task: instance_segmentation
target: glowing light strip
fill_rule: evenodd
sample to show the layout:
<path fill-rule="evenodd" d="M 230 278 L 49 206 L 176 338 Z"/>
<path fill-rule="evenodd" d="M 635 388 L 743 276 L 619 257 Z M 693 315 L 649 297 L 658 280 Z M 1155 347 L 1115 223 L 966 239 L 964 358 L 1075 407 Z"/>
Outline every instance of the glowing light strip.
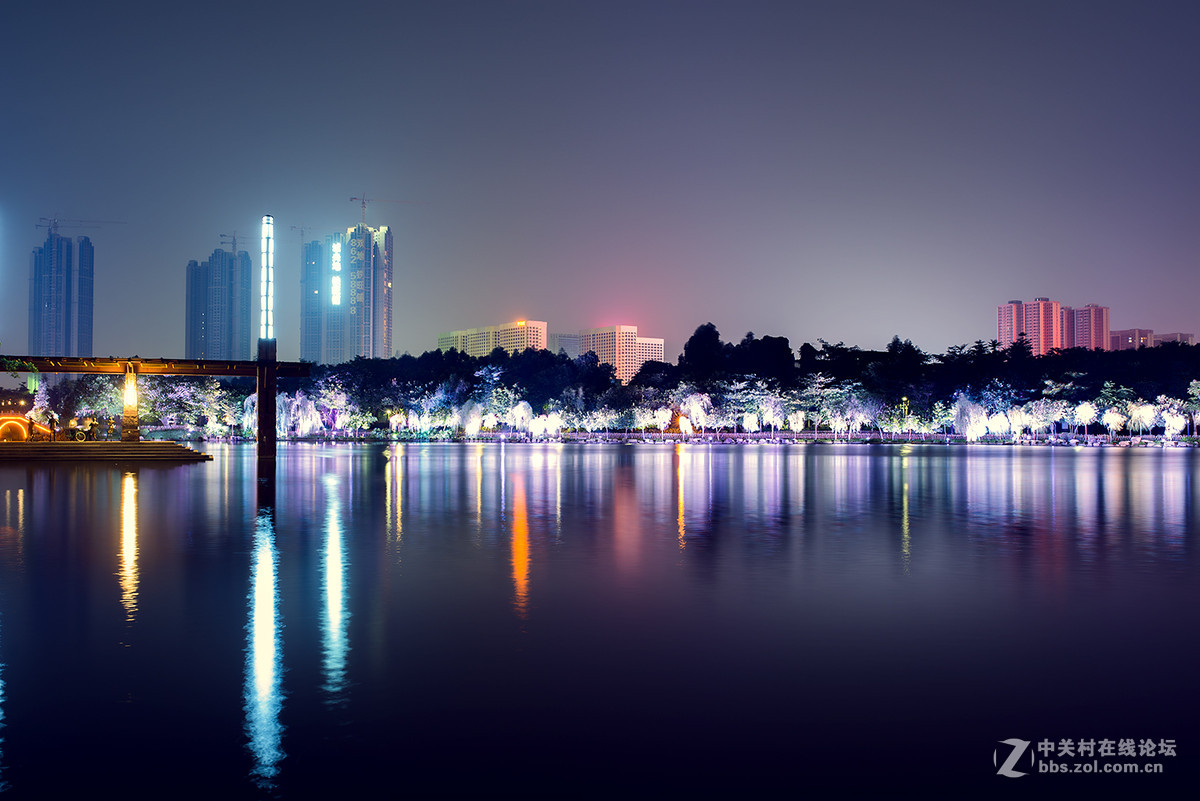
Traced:
<path fill-rule="evenodd" d="M 262 219 L 260 277 L 260 339 L 274 339 L 273 315 L 274 277 L 274 240 L 273 231 L 274 223 L 272 215 L 264 215 Z"/>
<path fill-rule="evenodd" d="M 341 305 L 341 278 L 340 273 L 342 269 L 341 252 L 341 242 L 332 242 L 331 253 L 331 269 L 335 274 L 331 280 L 331 304 L 335 306 Z"/>

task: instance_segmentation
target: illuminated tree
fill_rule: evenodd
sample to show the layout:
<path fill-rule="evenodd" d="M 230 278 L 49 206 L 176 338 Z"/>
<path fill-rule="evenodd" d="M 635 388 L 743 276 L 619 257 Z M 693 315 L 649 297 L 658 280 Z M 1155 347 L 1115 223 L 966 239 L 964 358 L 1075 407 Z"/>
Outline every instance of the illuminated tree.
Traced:
<path fill-rule="evenodd" d="M 1127 420 L 1126 416 L 1122 414 L 1115 408 L 1109 408 L 1103 414 L 1101 418 L 1102 424 L 1109 429 L 1110 438 L 1113 436 L 1123 428 Z"/>
<path fill-rule="evenodd" d="M 1183 401 L 1160 394 L 1156 399 L 1157 415 L 1163 421 L 1165 439 L 1171 440 L 1186 428 L 1187 419 Z"/>
<path fill-rule="evenodd" d="M 1003 412 L 997 412 L 988 418 L 987 425 L 988 432 L 991 436 L 998 437 L 1004 437 L 1010 432 L 1010 422 L 1008 416 Z"/>
<path fill-rule="evenodd" d="M 1088 401 L 1083 401 L 1076 406 L 1073 413 L 1073 421 L 1076 426 L 1082 426 L 1085 434 L 1087 426 L 1096 421 L 1098 415 L 1098 411 L 1095 405 Z"/>
<path fill-rule="evenodd" d="M 1010 431 L 1014 442 L 1018 440 L 1021 434 L 1029 424 L 1029 420 L 1024 410 L 1019 407 L 1013 407 L 1008 410 L 1007 415 L 1009 422 Z"/>
<path fill-rule="evenodd" d="M 1153 427 L 1155 421 L 1157 417 L 1157 410 L 1154 405 L 1139 400 L 1129 403 L 1127 408 L 1128 420 L 1131 431 L 1133 426 L 1137 426 L 1139 435 L 1143 434 L 1147 428 Z"/>
<path fill-rule="evenodd" d="M 954 426 L 956 431 L 963 436 L 969 442 L 974 442 L 987 433 L 987 426 L 988 416 L 984 407 L 968 399 L 965 395 L 959 394 L 956 399 L 955 406 Z"/>
<path fill-rule="evenodd" d="M 709 419 L 712 409 L 712 402 L 709 394 L 689 390 L 678 402 L 681 413 L 687 417 L 693 427 L 698 428 L 703 432 L 710 423 Z"/>
<path fill-rule="evenodd" d="M 1192 425 L 1192 436 L 1196 435 L 1196 427 L 1195 422 L 1197 413 L 1200 413 L 1200 380 L 1192 380 L 1189 384 L 1187 390 L 1189 398 L 1184 408 L 1190 414 Z"/>

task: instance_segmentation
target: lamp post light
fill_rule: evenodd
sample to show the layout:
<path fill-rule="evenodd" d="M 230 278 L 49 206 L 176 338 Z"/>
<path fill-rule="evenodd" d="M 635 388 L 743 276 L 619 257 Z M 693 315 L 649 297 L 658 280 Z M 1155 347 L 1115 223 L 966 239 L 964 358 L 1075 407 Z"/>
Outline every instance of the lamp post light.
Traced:
<path fill-rule="evenodd" d="M 268 468 L 273 477 L 276 450 L 276 429 L 277 343 L 275 339 L 273 322 L 274 300 L 274 221 L 272 215 L 264 215 L 262 219 L 261 237 L 260 286 L 260 337 L 258 342 L 257 377 L 257 454 L 261 473 Z"/>

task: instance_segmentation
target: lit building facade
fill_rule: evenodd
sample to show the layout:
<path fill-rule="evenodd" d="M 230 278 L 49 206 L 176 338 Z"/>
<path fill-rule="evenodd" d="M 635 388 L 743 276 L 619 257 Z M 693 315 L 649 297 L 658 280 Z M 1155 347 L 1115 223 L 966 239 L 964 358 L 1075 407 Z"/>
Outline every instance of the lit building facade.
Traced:
<path fill-rule="evenodd" d="M 1010 301 L 997 307 L 997 338 L 1002 347 L 1010 347 L 1023 333 L 1030 346 L 1034 356 L 1047 355 L 1051 350 L 1065 348 L 1061 303 L 1045 298 L 1035 298 L 1033 302 Z"/>
<path fill-rule="evenodd" d="M 32 252 L 29 286 L 28 331 L 28 353 L 37 356 L 92 356 L 93 287 L 94 283 L 94 250 L 89 237 L 77 236 L 73 248 L 71 239 L 58 234 L 52 226 L 44 244 Z M 78 262 L 74 258 L 74 249 L 78 250 Z"/>
<path fill-rule="evenodd" d="M 529 348 L 547 349 L 547 325 L 546 321 L 521 320 L 511 323 L 447 332 L 438 335 L 438 350 L 447 351 L 453 348 L 472 357 L 481 357 L 489 355 L 496 347 L 502 348 L 513 355 Z"/>
<path fill-rule="evenodd" d="M 1109 307 L 1094 304 L 1088 304 L 1081 308 L 1062 307 L 1064 344 L 1065 348 L 1080 347 L 1092 350 L 1108 350 L 1110 346 Z"/>
<path fill-rule="evenodd" d="M 392 233 L 388 227 L 372 228 L 360 223 L 346 232 L 341 258 L 343 278 L 341 305 L 345 306 L 348 359 L 360 356 L 367 358 L 390 358 L 392 333 Z"/>
<path fill-rule="evenodd" d="M 392 356 L 392 338 L 394 297 L 393 236 L 389 227 L 374 228 L 360 224 L 341 232 L 326 236 L 323 242 L 314 240 L 304 245 L 301 270 L 301 311 L 300 350 L 302 360 L 327 364 L 340 364 L 360 356 L 367 358 L 388 358 Z"/>
<path fill-rule="evenodd" d="M 217 248 L 205 262 L 189 261 L 186 268 L 185 331 L 185 359 L 250 360 L 252 343 L 251 310 L 255 302 L 252 292 L 252 260 L 246 251 L 232 252 Z"/>
<path fill-rule="evenodd" d="M 646 361 L 664 361 L 664 339 L 639 337 L 637 327 L 629 325 L 617 325 L 581 330 L 579 334 L 579 348 L 581 355 L 593 351 L 601 363 L 611 364 L 615 369 L 617 378 L 624 384 L 628 383 Z"/>

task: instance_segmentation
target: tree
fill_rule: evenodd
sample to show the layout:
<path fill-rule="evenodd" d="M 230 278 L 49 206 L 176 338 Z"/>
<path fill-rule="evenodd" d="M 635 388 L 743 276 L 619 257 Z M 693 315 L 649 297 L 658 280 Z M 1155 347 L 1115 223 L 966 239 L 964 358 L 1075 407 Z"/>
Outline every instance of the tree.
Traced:
<path fill-rule="evenodd" d="M 1192 424 L 1192 436 L 1196 436 L 1196 430 L 1195 421 L 1197 413 L 1200 412 L 1200 380 L 1192 380 L 1187 387 L 1187 391 L 1189 399 L 1184 408 L 1190 413 Z"/>
<path fill-rule="evenodd" d="M 713 323 L 709 322 L 698 327 L 685 344 L 683 352 L 679 359 L 679 365 L 687 378 L 702 383 L 710 380 L 723 370 L 724 363 L 724 350 L 718 330 Z"/>
<path fill-rule="evenodd" d="M 1163 423 L 1165 439 L 1171 440 L 1185 428 L 1187 420 L 1183 401 L 1160 394 L 1156 399 L 1157 414 Z"/>
<path fill-rule="evenodd" d="M 1082 426 L 1086 436 L 1087 426 L 1096 421 L 1098 413 L 1096 406 L 1092 403 L 1088 401 L 1083 401 L 1076 406 L 1073 413 L 1073 418 L 1075 426 Z"/>
<path fill-rule="evenodd" d="M 969 400 L 964 394 L 959 394 L 956 399 L 955 406 L 954 426 L 956 431 L 969 442 L 974 442 L 987 433 L 987 424 L 988 416 L 984 407 Z"/>
<path fill-rule="evenodd" d="M 1147 428 L 1152 427 L 1157 417 L 1157 410 L 1154 405 L 1140 401 L 1134 401 L 1129 404 L 1127 408 L 1129 425 L 1131 429 L 1135 424 L 1138 428 L 1139 435 L 1143 434 Z"/>
<path fill-rule="evenodd" d="M 1115 436 L 1115 434 L 1123 428 L 1127 420 L 1126 416 L 1122 414 L 1115 408 L 1109 408 L 1103 414 L 1101 420 L 1102 424 L 1108 428 L 1110 437 Z"/>

